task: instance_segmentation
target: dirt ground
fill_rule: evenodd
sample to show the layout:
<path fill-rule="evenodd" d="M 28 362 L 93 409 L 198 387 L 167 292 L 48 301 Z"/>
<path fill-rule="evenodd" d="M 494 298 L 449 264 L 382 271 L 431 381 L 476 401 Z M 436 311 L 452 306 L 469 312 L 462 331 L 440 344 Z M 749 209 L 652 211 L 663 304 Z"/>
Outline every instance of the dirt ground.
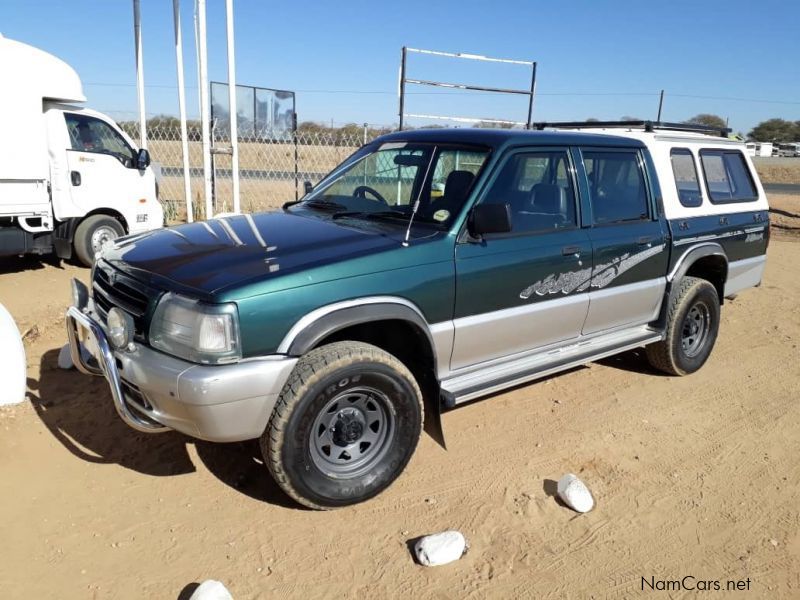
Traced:
<path fill-rule="evenodd" d="M 29 393 L 25 404 L 0 410 L 0 588 L 3 598 L 186 598 L 189 584 L 209 578 L 222 580 L 236 598 L 584 598 L 622 598 L 642 595 L 642 579 L 675 580 L 689 575 L 701 580 L 749 580 L 749 590 L 731 597 L 800 598 L 800 313 L 797 300 L 800 295 L 800 197 L 773 198 L 775 227 L 763 286 L 725 304 L 718 343 L 706 367 L 685 379 L 662 376 L 648 367 L 640 352 L 630 352 L 474 403 L 444 415 L 447 451 L 425 434 L 407 472 L 386 493 L 366 504 L 327 513 L 306 511 L 291 503 L 271 481 L 254 444 L 214 445 L 172 433 L 150 436 L 129 430 L 116 416 L 104 381 L 56 368 L 58 350 L 65 342 L 62 315 L 68 301 L 70 276 L 88 280 L 88 270 L 50 260 L 3 260 L 0 264 L 0 298 L 27 334 Z M 431 570 L 414 564 L 408 545 L 416 536 L 456 527 L 466 534 L 472 547 L 460 562 Z M 554 481 L 567 472 L 576 472 L 591 488 L 598 504 L 592 512 L 580 516 L 559 505 L 553 497 Z M 686 598 L 695 593 L 662 591 L 657 597 Z"/>

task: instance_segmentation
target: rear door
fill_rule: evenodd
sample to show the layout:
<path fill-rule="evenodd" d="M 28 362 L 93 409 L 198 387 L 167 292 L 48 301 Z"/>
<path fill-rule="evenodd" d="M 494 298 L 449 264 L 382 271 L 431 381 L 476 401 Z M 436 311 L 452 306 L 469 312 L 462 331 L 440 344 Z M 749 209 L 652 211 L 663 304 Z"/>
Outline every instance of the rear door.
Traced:
<path fill-rule="evenodd" d="M 455 335 L 451 366 L 453 370 L 579 337 L 588 309 L 588 290 L 592 265 L 591 246 L 587 232 L 581 229 L 573 162 L 567 148 L 533 148 L 515 150 L 505 157 L 490 179 L 479 203 L 507 203 L 511 206 L 512 228 L 511 233 L 487 235 L 480 241 L 464 239 L 456 246 L 456 278 Z"/>
<path fill-rule="evenodd" d="M 636 148 L 602 148 L 589 147 L 581 149 L 580 153 L 589 203 L 588 224 L 594 259 L 589 296 L 588 314 L 582 332 L 586 335 L 621 327 L 645 324 L 655 319 L 659 311 L 665 287 L 668 261 L 667 231 L 659 217 L 659 210 L 652 190 L 655 186 L 648 180 L 643 151 Z"/>

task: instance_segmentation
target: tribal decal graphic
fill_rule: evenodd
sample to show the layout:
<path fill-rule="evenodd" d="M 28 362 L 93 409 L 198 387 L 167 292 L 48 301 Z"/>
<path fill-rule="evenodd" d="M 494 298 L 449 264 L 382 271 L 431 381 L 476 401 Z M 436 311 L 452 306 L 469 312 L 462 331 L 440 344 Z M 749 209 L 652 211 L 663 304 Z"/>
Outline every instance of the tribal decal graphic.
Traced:
<path fill-rule="evenodd" d="M 521 291 L 519 297 L 523 299 L 529 299 L 532 295 L 542 296 L 561 293 L 566 295 L 575 291 L 584 291 L 590 287 L 601 289 L 607 286 L 615 279 L 638 264 L 664 251 L 665 245 L 661 244 L 634 254 L 627 253 L 610 261 L 597 265 L 593 269 L 588 268 L 562 273 L 558 275 L 551 274 Z"/>

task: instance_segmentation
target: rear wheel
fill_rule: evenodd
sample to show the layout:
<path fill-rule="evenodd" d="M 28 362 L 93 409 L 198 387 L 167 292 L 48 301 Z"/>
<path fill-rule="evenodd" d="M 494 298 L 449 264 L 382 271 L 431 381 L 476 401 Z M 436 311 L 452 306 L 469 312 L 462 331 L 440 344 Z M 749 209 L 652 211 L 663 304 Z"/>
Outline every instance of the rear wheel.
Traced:
<path fill-rule="evenodd" d="M 422 394 L 414 377 L 397 358 L 372 345 L 357 342 L 337 342 L 313 350 L 301 358 L 283 389 L 260 443 L 265 461 L 275 480 L 286 493 L 305 506 L 316 509 L 331 509 L 364 501 L 380 493 L 398 477 L 412 456 L 422 430 L 423 414 Z"/>
<path fill-rule="evenodd" d="M 664 340 L 647 346 L 646 353 L 648 360 L 652 366 L 667 373 L 675 375 L 685 375 L 695 372 L 705 363 L 713 349 L 718 333 L 720 314 L 720 305 L 716 288 L 707 280 L 691 277 L 684 277 L 679 283 L 675 295 L 671 298 L 667 317 L 666 336 Z"/>
<path fill-rule="evenodd" d="M 78 258 L 84 265 L 89 266 L 93 264 L 96 253 L 100 251 L 105 244 L 125 234 L 123 226 L 117 219 L 107 215 L 93 215 L 84 219 L 78 226 L 75 232 L 73 244 Z"/>

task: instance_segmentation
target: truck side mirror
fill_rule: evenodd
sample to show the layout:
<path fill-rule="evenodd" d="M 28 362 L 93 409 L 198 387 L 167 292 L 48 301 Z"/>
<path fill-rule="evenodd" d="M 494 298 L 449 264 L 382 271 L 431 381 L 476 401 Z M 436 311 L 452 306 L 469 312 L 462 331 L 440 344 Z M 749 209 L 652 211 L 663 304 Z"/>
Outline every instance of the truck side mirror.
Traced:
<path fill-rule="evenodd" d="M 136 157 L 136 165 L 137 169 L 142 170 L 146 169 L 151 163 L 151 158 L 148 150 L 143 148 L 138 150 Z"/>
<path fill-rule="evenodd" d="M 510 208 L 509 204 L 505 203 L 501 204 L 479 204 L 474 207 L 470 215 L 468 226 L 469 233 L 474 237 L 479 237 L 485 234 L 500 233 L 507 233 L 512 231 Z"/>
<path fill-rule="evenodd" d="M 305 181 L 304 184 L 304 192 L 306 195 L 311 193 L 313 190 L 313 186 L 310 181 Z"/>

